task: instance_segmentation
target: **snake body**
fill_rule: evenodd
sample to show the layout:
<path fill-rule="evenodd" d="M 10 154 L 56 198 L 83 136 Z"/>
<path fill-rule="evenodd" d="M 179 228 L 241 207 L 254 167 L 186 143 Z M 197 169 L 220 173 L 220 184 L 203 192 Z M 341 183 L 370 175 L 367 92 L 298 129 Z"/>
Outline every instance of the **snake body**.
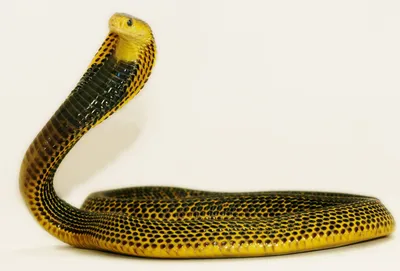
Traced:
<path fill-rule="evenodd" d="M 60 163 L 70 150 L 87 131 L 107 118 L 130 100 L 141 90 L 148 79 L 155 61 L 156 47 L 152 32 L 148 24 L 138 18 L 118 13 L 112 16 L 109 22 L 109 34 L 76 87 L 35 138 L 25 154 L 20 171 L 20 191 L 30 211 L 43 228 L 51 234 L 64 242 L 77 247 L 115 252 L 130 255 L 165 258 L 236 257 L 285 254 L 340 246 L 389 235 L 394 231 L 395 225 L 393 217 L 381 202 L 376 198 L 349 194 L 293 191 L 238 193 L 210 192 L 171 187 L 135 187 L 94 193 L 88 197 L 81 208 L 75 208 L 57 196 L 53 186 L 53 178 Z"/>

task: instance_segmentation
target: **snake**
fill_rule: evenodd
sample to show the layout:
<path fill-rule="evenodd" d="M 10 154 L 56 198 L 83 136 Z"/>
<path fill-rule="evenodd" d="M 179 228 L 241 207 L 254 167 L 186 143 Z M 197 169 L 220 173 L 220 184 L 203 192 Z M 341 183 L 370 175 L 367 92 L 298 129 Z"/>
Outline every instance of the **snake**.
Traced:
<path fill-rule="evenodd" d="M 155 64 L 156 46 L 153 32 L 148 23 L 136 17 L 123 13 L 115 13 L 109 18 L 106 38 L 75 87 L 32 141 L 23 158 L 19 176 L 19 187 L 26 206 L 37 222 L 49 233 L 63 242 L 74 247 L 134 256 L 156 258 L 208 258 L 269 256 L 327 249 L 357 243 L 390 235 L 395 229 L 395 220 L 387 208 L 375 197 L 333 192 L 305 191 L 225 192 L 163 186 L 143 186 L 96 192 L 89 195 L 80 208 L 71 205 L 59 197 L 54 188 L 53 181 L 58 167 L 68 153 L 89 130 L 104 121 L 138 94 L 148 80 Z"/>

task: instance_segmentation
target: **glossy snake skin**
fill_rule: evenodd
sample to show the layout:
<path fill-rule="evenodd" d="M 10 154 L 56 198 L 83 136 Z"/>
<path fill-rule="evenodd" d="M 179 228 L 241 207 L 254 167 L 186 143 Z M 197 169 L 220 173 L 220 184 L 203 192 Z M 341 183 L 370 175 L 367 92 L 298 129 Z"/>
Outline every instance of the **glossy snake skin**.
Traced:
<path fill-rule="evenodd" d="M 394 231 L 395 223 L 393 217 L 377 198 L 347 194 L 289 191 L 285 192 L 226 193 L 210 192 L 168 187 L 140 187 L 93 193 L 84 203 L 81 209 L 75 208 L 57 196 L 53 187 L 53 178 L 59 165 L 70 150 L 87 131 L 104 120 L 135 96 L 143 87 L 150 75 L 155 60 L 156 48 L 151 29 L 145 22 L 125 14 L 114 14 L 109 21 L 110 32 L 85 73 L 75 88 L 39 133 L 28 149 L 22 163 L 20 174 L 20 190 L 29 209 L 40 225 L 57 238 L 73 246 L 139 256 L 168 258 L 235 257 L 272 255 L 314 250 L 340 246 L 385 236 Z"/>

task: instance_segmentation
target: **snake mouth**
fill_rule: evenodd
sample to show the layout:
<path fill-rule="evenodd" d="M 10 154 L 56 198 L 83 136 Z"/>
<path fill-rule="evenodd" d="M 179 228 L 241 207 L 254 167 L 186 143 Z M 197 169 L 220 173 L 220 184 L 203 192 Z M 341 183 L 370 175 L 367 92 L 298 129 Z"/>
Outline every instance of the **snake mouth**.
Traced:
<path fill-rule="evenodd" d="M 110 32 L 112 32 L 118 35 L 118 36 L 122 36 L 127 38 L 131 38 L 131 39 L 135 38 L 132 34 L 132 33 L 127 32 L 129 31 L 124 31 L 124 30 L 116 26 L 110 26 L 109 28 Z"/>

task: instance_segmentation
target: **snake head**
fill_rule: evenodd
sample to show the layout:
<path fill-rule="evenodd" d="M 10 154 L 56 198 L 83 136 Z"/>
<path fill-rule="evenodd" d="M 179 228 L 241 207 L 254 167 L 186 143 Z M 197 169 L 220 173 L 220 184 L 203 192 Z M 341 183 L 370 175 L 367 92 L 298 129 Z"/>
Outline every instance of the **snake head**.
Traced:
<path fill-rule="evenodd" d="M 150 26 L 145 22 L 137 18 L 127 14 L 123 13 L 116 13 L 109 19 L 109 27 L 110 31 L 115 33 L 119 35 L 120 37 L 131 40 L 138 40 L 143 41 L 152 39 L 152 32 Z"/>

